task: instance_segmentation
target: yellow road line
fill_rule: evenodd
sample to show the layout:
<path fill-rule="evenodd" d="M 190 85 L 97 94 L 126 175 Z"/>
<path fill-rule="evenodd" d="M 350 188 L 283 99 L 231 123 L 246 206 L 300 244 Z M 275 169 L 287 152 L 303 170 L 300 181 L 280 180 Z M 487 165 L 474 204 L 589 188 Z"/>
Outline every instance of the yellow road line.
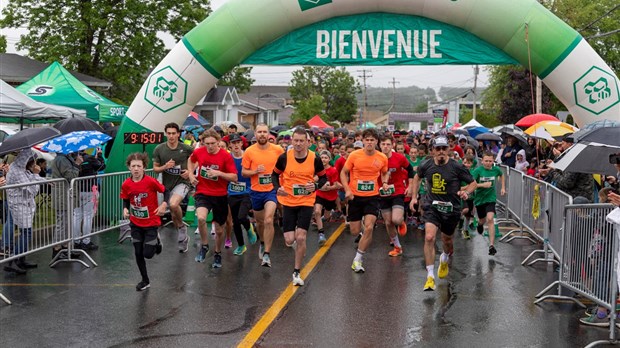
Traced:
<path fill-rule="evenodd" d="M 258 340 L 286 305 L 295 293 L 299 287 L 293 286 L 290 282 L 287 287 L 243 339 L 238 345 L 239 348 L 244 347 L 253 347 Z M 311 272 L 331 247 L 336 240 L 342 233 L 346 226 L 343 222 L 335 231 L 322 248 L 321 246 L 312 258 L 301 271 L 301 276 L 304 280 Z"/>

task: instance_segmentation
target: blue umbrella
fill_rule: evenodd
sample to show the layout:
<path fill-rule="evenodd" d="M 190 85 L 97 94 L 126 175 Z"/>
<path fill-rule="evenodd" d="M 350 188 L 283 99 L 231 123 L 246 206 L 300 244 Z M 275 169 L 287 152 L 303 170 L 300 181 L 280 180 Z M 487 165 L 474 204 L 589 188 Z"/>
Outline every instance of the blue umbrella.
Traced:
<path fill-rule="evenodd" d="M 98 146 L 112 139 L 111 137 L 103 133 L 96 131 L 79 131 L 75 132 L 72 132 L 48 141 L 42 145 L 41 149 L 50 152 L 65 154 L 73 153 L 77 152 Z"/>
<path fill-rule="evenodd" d="M 489 133 L 491 131 L 485 127 L 474 127 L 472 128 L 467 128 L 467 132 L 468 131 L 470 136 L 474 138 L 477 138 L 478 135 L 485 133 Z"/>

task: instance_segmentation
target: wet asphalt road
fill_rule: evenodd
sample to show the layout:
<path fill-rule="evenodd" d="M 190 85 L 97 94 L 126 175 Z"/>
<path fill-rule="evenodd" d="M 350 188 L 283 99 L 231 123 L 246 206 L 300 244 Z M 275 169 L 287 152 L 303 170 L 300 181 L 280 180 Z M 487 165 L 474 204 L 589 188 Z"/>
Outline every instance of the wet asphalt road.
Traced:
<path fill-rule="evenodd" d="M 447 280 L 438 280 L 436 292 L 422 292 L 426 273 L 423 267 L 421 231 L 411 232 L 403 240 L 404 255 L 393 259 L 386 254 L 390 249 L 383 226 L 378 226 L 371 249 L 364 258 L 365 274 L 356 274 L 349 269 L 355 252 L 353 238 L 345 231 L 326 254 L 270 327 L 263 333 L 256 345 L 264 347 L 303 346 L 330 347 L 471 347 L 583 347 L 591 341 L 608 338 L 608 329 L 584 327 L 577 322 L 584 311 L 572 303 L 546 302 L 539 306 L 533 304 L 534 296 L 557 277 L 550 266 L 523 267 L 519 264 L 535 247 L 524 241 L 500 244 L 495 258 L 487 256 L 487 240 L 479 235 L 468 241 L 456 238 L 454 259 Z M 53 269 L 46 267 L 51 251 L 40 252 L 28 259 L 39 262 L 39 268 L 24 276 L 5 274 L 0 279 L 0 291 L 14 302 L 11 307 L 0 302 L 0 341 L 3 347 L 232 347 L 240 342 L 291 281 L 293 258 L 292 251 L 284 247 L 282 236 L 277 232 L 272 256 L 273 268 L 260 267 L 256 246 L 251 246 L 245 255 L 238 257 L 229 249 L 223 253 L 223 269 L 211 270 L 212 252 L 204 265 L 194 262 L 195 247 L 186 254 L 177 253 L 175 235 L 169 230 L 163 230 L 164 252 L 147 263 L 152 287 L 144 292 L 136 292 L 134 288 L 140 277 L 134 261 L 130 243 L 116 244 L 116 232 L 105 233 L 95 240 L 103 247 L 91 254 L 100 266 L 87 269 L 77 264 L 62 264 Z M 317 249 L 316 232 L 309 232 L 307 262 Z M 338 226 L 330 225 L 332 231 Z"/>

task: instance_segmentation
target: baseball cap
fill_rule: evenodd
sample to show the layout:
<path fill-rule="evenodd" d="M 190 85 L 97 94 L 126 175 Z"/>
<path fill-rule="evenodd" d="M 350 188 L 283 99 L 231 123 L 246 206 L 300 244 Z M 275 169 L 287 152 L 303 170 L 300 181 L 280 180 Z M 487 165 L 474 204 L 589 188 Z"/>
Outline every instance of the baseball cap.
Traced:
<path fill-rule="evenodd" d="M 568 133 L 563 136 L 562 141 L 569 143 L 574 143 L 574 140 L 573 133 Z"/>
<path fill-rule="evenodd" d="M 241 136 L 236 133 L 232 133 L 234 134 L 229 135 L 229 143 L 230 143 L 238 141 L 242 141 L 242 140 Z"/>
<path fill-rule="evenodd" d="M 449 147 L 449 145 L 448 141 L 446 137 L 441 136 L 434 139 L 432 145 L 434 147 Z"/>
<path fill-rule="evenodd" d="M 355 141 L 353 145 L 354 145 L 354 148 L 363 148 L 364 146 L 363 147 L 363 142 L 361 141 Z"/>
<path fill-rule="evenodd" d="M 290 140 L 291 139 L 291 135 L 285 134 L 287 135 L 284 135 L 283 139 L 286 140 Z"/>

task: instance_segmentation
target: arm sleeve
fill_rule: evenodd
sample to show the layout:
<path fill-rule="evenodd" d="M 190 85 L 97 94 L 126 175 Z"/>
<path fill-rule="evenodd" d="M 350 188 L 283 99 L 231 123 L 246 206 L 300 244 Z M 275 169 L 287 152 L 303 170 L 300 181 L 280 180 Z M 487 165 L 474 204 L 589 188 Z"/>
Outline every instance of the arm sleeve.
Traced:
<path fill-rule="evenodd" d="M 286 154 L 283 154 L 279 156 L 273 171 L 272 176 L 272 184 L 275 190 L 277 191 L 280 187 L 280 180 L 279 175 L 285 171 L 287 159 L 286 158 Z"/>
<path fill-rule="evenodd" d="M 315 157 L 314 165 L 315 169 L 315 172 L 318 177 L 318 187 L 322 187 L 327 183 L 328 179 L 326 175 L 326 171 L 325 170 L 322 162 L 319 157 Z"/>
<path fill-rule="evenodd" d="M 123 208 L 130 209 L 130 203 L 129 199 L 124 199 L 122 200 L 123 204 Z"/>
<path fill-rule="evenodd" d="M 412 165 L 409 162 L 406 168 L 407 173 L 407 177 L 410 179 L 411 179 L 415 176 L 415 172 Z"/>

